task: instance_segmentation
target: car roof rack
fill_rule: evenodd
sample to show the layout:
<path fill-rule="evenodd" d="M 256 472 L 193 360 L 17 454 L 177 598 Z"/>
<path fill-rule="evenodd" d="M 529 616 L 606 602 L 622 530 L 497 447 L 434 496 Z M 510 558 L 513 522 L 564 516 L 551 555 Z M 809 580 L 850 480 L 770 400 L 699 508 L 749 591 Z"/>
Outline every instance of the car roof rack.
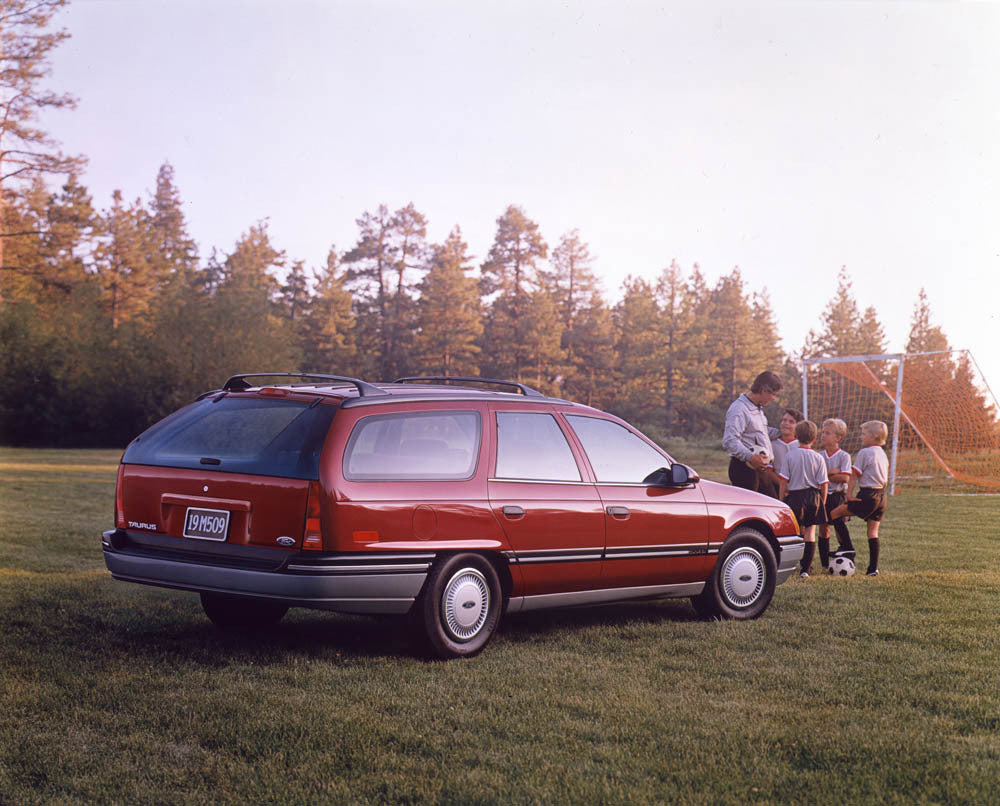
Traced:
<path fill-rule="evenodd" d="M 388 393 L 372 384 L 353 377 L 311 373 L 291 372 L 264 372 L 260 373 L 246 373 L 234 375 L 227 379 L 223 387 L 223 391 L 240 391 L 251 388 L 251 384 L 246 382 L 246 378 L 273 377 L 286 377 L 321 380 L 337 381 L 353 385 L 357 388 L 359 397 L 388 395 Z"/>
<path fill-rule="evenodd" d="M 520 394 L 531 397 L 545 397 L 541 392 L 518 382 L 488 378 L 469 376 L 408 376 L 395 379 L 394 383 L 423 382 L 460 382 L 466 384 L 470 383 L 489 384 L 513 387 L 519 390 Z"/>

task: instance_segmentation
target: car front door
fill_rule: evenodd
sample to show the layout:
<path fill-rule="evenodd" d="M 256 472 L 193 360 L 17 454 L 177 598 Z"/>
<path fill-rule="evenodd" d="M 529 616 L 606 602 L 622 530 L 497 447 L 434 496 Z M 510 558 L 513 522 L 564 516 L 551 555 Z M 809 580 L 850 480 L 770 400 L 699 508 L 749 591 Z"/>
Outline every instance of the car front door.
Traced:
<path fill-rule="evenodd" d="M 601 587 L 614 588 L 664 585 L 703 581 L 712 561 L 708 554 L 708 530 L 707 507 L 702 493 L 696 483 L 674 488 L 648 484 L 643 480 L 653 471 L 670 465 L 669 458 L 636 432 L 613 420 L 591 416 L 567 414 L 566 418 L 582 447 L 591 466 L 605 513 L 606 525 L 606 546 Z"/>

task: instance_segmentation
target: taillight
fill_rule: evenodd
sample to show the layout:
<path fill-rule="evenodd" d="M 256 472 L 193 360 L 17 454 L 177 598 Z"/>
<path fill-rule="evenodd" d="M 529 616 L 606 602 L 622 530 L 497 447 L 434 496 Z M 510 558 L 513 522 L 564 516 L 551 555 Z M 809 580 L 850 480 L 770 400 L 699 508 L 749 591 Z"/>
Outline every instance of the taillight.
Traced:
<path fill-rule="evenodd" d="M 320 488 L 318 482 L 313 481 L 309 483 L 304 535 L 302 545 L 303 550 L 323 550 L 320 520 Z"/>
<path fill-rule="evenodd" d="M 120 463 L 118 468 L 115 492 L 115 524 L 116 528 L 122 529 L 126 528 L 127 523 L 125 519 L 123 499 L 123 487 L 124 465 Z"/>

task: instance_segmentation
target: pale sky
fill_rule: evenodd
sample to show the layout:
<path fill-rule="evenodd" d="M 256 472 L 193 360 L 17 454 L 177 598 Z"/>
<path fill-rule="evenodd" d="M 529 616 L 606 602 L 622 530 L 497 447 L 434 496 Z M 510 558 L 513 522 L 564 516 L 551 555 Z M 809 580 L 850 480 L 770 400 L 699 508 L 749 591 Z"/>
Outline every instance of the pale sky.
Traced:
<path fill-rule="evenodd" d="M 128 199 L 149 194 L 162 161 L 172 162 L 191 233 L 206 256 L 213 246 L 226 253 L 254 222 L 267 218 L 273 243 L 310 267 L 322 266 L 331 243 L 342 252 L 357 240 L 356 218 L 383 202 L 393 210 L 410 202 L 429 219 L 429 239 L 439 242 L 458 223 L 478 264 L 491 246 L 498 216 L 513 203 L 539 224 L 551 249 L 573 227 L 590 246 L 609 301 L 617 299 L 626 273 L 652 279 L 675 257 L 686 271 L 697 261 L 710 284 L 739 265 L 748 290 L 768 290 L 786 351 L 797 353 L 835 291 L 838 269 L 847 265 L 859 307 L 875 306 L 894 352 L 903 349 L 919 288 L 926 287 L 934 319 L 955 347 L 971 349 L 996 394 L 1000 394 L 1000 148 L 1000 4 L 799 2 L 781 3 L 558 2 L 551 0 L 487 2 L 244 0 L 77 0 L 56 19 L 73 35 L 56 53 L 50 87 L 79 96 L 78 110 L 54 114 L 44 122 L 68 151 L 90 157 L 84 180 L 102 209 L 118 187 Z"/>

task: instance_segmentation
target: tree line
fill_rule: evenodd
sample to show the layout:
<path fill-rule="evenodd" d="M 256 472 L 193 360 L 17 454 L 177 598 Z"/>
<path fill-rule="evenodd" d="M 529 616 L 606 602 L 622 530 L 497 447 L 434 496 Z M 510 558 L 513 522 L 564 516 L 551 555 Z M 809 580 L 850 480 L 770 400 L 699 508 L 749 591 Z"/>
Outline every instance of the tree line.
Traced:
<path fill-rule="evenodd" d="M 0 147 L 0 442 L 7 444 L 122 445 L 143 428 L 236 372 L 294 369 L 385 381 L 403 375 L 475 375 L 521 381 L 545 392 L 613 411 L 659 437 L 719 433 L 727 405 L 763 367 L 787 376 L 786 406 L 800 402 L 799 368 L 780 348 L 775 317 L 766 290 L 749 289 L 737 267 L 711 285 L 697 264 L 687 271 L 672 260 L 652 281 L 629 275 L 612 305 L 598 279 L 589 247 L 581 232 L 572 229 L 551 245 L 522 207 L 512 204 L 497 217 L 494 240 L 484 261 L 474 262 L 457 224 L 440 244 L 427 240 L 428 220 L 412 203 L 393 211 L 383 204 L 358 216 L 356 241 L 342 250 L 331 245 L 324 266 L 307 266 L 273 243 L 265 220 L 251 224 L 230 249 L 204 252 L 189 234 L 173 168 L 162 164 L 151 191 L 128 202 L 119 190 L 101 210 L 81 180 L 83 159 L 63 156 L 48 134 L 33 126 L 41 106 L 72 106 L 72 99 L 40 91 L 49 53 L 66 34 L 40 34 L 64 1 L 0 0 L 5 49 L 2 53 Z M 802 351 L 809 356 L 883 352 L 886 338 L 873 307 L 859 313 L 844 269 L 819 331 L 810 335 Z M 924 295 L 915 310 L 911 343 L 934 331 Z M 924 336 L 917 332 L 918 311 L 923 317 Z"/>

